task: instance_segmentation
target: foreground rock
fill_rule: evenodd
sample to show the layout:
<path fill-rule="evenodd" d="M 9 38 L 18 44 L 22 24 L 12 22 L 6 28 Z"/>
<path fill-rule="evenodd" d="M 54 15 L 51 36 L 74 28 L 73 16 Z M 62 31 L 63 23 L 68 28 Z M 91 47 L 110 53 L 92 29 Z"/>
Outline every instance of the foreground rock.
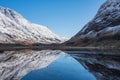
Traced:
<path fill-rule="evenodd" d="M 13 51 L 7 52 L 7 51 L 3 53 L 0 53 L 0 80 L 19 80 L 25 75 L 29 72 L 33 70 L 42 68 L 46 67 L 58 58 L 59 58 L 61 54 L 60 53 L 62 52 L 58 51 L 51 51 L 47 50 L 49 51 Z"/>

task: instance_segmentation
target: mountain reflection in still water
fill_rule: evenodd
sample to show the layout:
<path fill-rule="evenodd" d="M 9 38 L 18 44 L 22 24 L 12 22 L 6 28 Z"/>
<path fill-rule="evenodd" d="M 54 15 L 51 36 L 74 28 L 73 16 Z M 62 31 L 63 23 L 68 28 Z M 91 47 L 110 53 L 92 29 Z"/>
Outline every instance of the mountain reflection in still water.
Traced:
<path fill-rule="evenodd" d="M 82 51 L 82 53 L 78 51 L 77 52 L 77 53 L 73 51 L 73 53 L 71 50 L 69 55 L 69 51 L 68 54 L 65 54 L 55 61 L 50 65 L 48 67 L 41 69 L 32 71 L 22 78 L 22 80 L 120 80 L 120 58 L 119 60 L 120 56 L 118 55 L 114 56 L 110 54 L 111 55 L 108 55 L 109 53 L 102 55 L 98 52 L 99 54 L 92 54 L 92 52 L 88 52 L 88 54 L 87 55 L 87 51 Z M 93 53 L 97 53 L 97 52 L 93 51 Z"/>
<path fill-rule="evenodd" d="M 95 54 L 70 54 L 80 63 L 88 70 L 95 76 L 97 80 L 120 80 L 120 55 L 107 55 L 97 54 L 99 55 Z"/>
<path fill-rule="evenodd" d="M 24 51 L 5 51 L 0 53 L 0 80 L 19 80 L 25 75 L 31 71 L 33 70 L 40 69 L 46 67 L 56 60 L 57 59 L 62 55 L 62 52 L 60 51 L 56 51 L 46 50 L 38 51 L 24 50 L 26 51 L 22 50 Z M 35 80 L 34 78 L 33 80 Z"/>
<path fill-rule="evenodd" d="M 58 50 L 54 51 L 50 50 L 44 50 L 42 51 L 9 51 L 1 52 L 0 55 L 0 80 L 41 80 L 120 80 L 120 58 L 119 51 L 115 52 L 107 51 L 91 51 L 86 50 L 80 51 L 70 51 L 63 52 Z"/>
<path fill-rule="evenodd" d="M 72 57 L 70 55 L 66 54 L 65 54 L 62 56 L 50 65 L 47 67 L 42 69 L 36 70 L 35 70 L 31 72 L 27 75 L 25 77 L 24 76 L 22 80 L 96 80 L 94 76 L 90 73 L 78 62 Z"/>

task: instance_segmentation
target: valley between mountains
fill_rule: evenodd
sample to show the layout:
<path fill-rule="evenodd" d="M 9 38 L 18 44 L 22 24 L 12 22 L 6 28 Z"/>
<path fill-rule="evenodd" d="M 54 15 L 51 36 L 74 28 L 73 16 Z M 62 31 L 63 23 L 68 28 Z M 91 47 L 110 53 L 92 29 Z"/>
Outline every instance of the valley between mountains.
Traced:
<path fill-rule="evenodd" d="M 27 20 L 22 16 L 18 13 L 8 8 L 0 7 L 0 42 L 1 50 L 10 49 L 8 48 L 13 49 L 13 48 L 18 49 L 23 48 L 21 49 L 31 48 L 33 49 L 34 47 L 38 49 L 69 49 L 67 48 L 74 49 L 78 49 L 83 47 L 90 48 L 120 48 L 120 0 L 107 0 L 100 8 L 94 18 L 88 23 L 74 36 L 70 39 L 68 40 L 64 38 L 59 36 L 53 32 L 48 28 L 45 26 L 32 23 Z M 16 47 L 17 46 L 19 47 Z"/>

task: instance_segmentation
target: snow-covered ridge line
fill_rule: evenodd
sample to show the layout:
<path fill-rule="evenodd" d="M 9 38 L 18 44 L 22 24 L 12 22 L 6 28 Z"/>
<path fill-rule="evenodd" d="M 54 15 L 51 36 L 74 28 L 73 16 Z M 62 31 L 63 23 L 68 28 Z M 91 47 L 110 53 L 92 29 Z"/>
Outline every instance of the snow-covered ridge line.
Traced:
<path fill-rule="evenodd" d="M 45 26 L 32 23 L 27 20 L 19 14 L 16 12 L 8 8 L 0 7 L 0 43 L 20 43 L 24 42 L 33 43 L 44 43 L 48 44 L 49 43 L 59 43 L 64 42 L 64 39 L 56 34 L 54 33 L 49 29 Z"/>

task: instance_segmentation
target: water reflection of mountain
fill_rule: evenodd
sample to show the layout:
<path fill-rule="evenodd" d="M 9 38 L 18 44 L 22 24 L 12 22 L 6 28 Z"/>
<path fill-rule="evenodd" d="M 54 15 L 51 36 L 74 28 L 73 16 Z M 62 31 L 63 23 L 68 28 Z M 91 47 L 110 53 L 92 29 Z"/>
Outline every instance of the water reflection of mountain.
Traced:
<path fill-rule="evenodd" d="M 116 55 L 102 55 L 98 54 L 100 55 L 92 54 L 93 55 L 89 54 L 72 54 L 73 57 L 79 62 L 88 70 L 98 79 L 96 80 L 120 80 L 120 56 L 118 55 L 114 56 Z"/>
<path fill-rule="evenodd" d="M 58 75 L 64 76 L 63 79 L 59 79 L 62 80 L 86 80 L 85 78 L 89 78 L 87 80 L 95 80 L 95 76 L 97 80 L 120 80 L 120 58 L 119 51 L 115 52 L 110 51 L 90 51 L 86 50 L 80 51 L 75 51 L 65 52 L 70 54 L 65 54 L 64 52 L 60 51 L 53 51 L 49 50 L 37 51 L 25 50 L 27 51 L 9 51 L 1 52 L 0 55 L 0 80 L 19 80 L 28 73 L 34 70 L 38 69 L 43 72 L 42 74 L 43 76 L 44 71 L 42 71 L 43 69 L 49 73 L 52 74 L 54 74 L 54 79 Z M 44 77 L 48 76 L 48 79 L 49 77 L 50 76 L 45 74 L 43 77 L 46 76 Z M 36 72 L 35 74 L 32 76 L 35 76 Z M 38 76 L 40 79 L 42 78 Z M 72 78 L 70 77 L 74 78 L 75 79 L 71 79 Z M 70 79 L 66 79 L 69 78 L 71 78 Z M 52 79 L 50 79 L 50 80 L 54 80 Z M 55 71 L 54 73 L 52 72 Z M 91 74 L 91 79 L 90 77 Z M 36 80 L 35 78 L 34 80 Z M 58 78 L 57 80 L 59 80 Z M 51 70 L 53 71 L 50 71 Z M 87 76 L 89 77 L 86 77 Z"/>
<path fill-rule="evenodd" d="M 37 51 L 33 51 L 27 50 L 25 51 L 6 51 L 2 53 L 0 53 L 0 80 L 20 80 L 24 75 L 33 70 L 34 70 L 38 69 L 43 68 L 49 65 L 58 58 L 59 58 L 61 54 L 60 55 L 61 51 L 53 51 L 49 50 Z"/>

